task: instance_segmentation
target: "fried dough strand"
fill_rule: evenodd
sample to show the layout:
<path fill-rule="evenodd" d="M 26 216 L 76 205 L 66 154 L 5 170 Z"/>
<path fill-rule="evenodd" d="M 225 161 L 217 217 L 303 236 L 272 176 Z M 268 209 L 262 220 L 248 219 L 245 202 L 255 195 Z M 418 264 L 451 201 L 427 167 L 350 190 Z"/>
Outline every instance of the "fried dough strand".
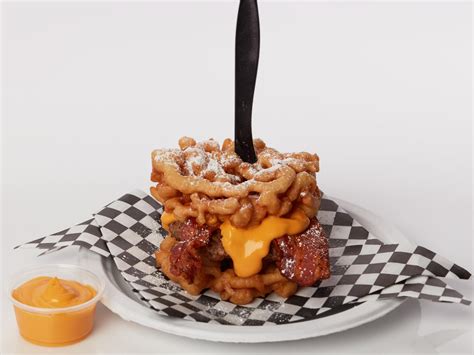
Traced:
<path fill-rule="evenodd" d="M 166 276 L 171 280 L 179 284 L 184 290 L 193 295 L 198 295 L 204 290 L 209 288 L 220 294 L 221 300 L 227 300 L 235 304 L 242 305 L 250 303 L 257 297 L 263 297 L 271 292 L 275 292 L 279 295 L 286 298 L 294 294 L 297 290 L 297 284 L 287 279 L 283 276 L 275 265 L 270 265 L 263 269 L 259 274 L 244 278 L 236 276 L 232 268 L 221 272 L 220 266 L 220 262 L 211 260 L 204 255 L 202 258 L 202 266 L 195 275 L 192 284 L 183 276 L 177 276 L 171 270 L 171 265 L 170 258 L 172 254 L 172 249 L 178 242 L 175 238 L 168 235 L 162 242 L 159 250 L 155 252 L 157 265 Z"/>
<path fill-rule="evenodd" d="M 316 182 L 315 173 L 319 171 L 319 159 L 317 155 L 304 152 L 296 153 L 280 153 L 275 149 L 267 147 L 261 139 L 253 140 L 258 160 L 255 164 L 244 163 L 234 151 L 234 143 L 229 139 L 225 140 L 222 147 L 212 139 L 197 143 L 193 138 L 183 137 L 179 141 L 180 149 L 160 149 L 152 151 L 152 163 L 153 167 L 151 179 L 158 184 L 150 189 L 152 195 L 164 205 L 166 211 L 174 214 L 179 220 L 183 221 L 190 217 L 195 218 L 199 224 L 218 225 L 228 218 L 234 226 L 241 228 L 257 225 L 268 215 L 284 216 L 294 209 L 299 208 L 310 218 L 316 215 L 319 208 L 321 195 Z"/>

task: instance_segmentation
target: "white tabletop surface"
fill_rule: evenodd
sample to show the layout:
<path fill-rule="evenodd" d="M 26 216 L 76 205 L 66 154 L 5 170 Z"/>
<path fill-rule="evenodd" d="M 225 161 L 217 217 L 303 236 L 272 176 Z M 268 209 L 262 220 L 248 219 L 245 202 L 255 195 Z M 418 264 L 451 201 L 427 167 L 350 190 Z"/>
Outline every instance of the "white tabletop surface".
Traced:
<path fill-rule="evenodd" d="M 184 339 L 127 322 L 100 305 L 94 333 L 82 342 L 65 348 L 48 349 L 28 344 L 18 334 L 5 283 L 13 272 L 29 265 L 74 260 L 74 249 L 39 258 L 31 250 L 11 251 L 14 245 L 57 231 L 88 218 L 91 213 L 128 190 L 149 187 L 149 154 L 153 148 L 175 146 L 179 135 L 222 139 L 233 134 L 233 55 L 236 2 L 96 2 L 3 3 L 2 80 L 2 283 L 2 353 L 138 353 L 142 352 L 267 353 L 473 353 L 473 307 L 410 300 L 386 317 L 349 331 L 320 338 L 274 344 L 226 344 Z M 254 111 L 254 135 L 264 138 L 270 145 L 285 151 L 303 150 L 316 151 L 322 159 L 318 182 L 324 191 L 369 209 L 395 225 L 413 242 L 427 247 L 472 270 L 472 236 L 471 11 L 469 2 L 458 3 L 260 2 L 262 42 Z M 472 300 L 472 282 L 448 282 Z"/>

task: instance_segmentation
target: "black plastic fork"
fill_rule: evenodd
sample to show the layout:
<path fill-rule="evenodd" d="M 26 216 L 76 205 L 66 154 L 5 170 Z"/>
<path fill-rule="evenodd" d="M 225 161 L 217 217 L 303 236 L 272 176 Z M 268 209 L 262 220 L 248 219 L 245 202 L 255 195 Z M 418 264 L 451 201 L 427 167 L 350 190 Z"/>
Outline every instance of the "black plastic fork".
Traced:
<path fill-rule="evenodd" d="M 253 144 L 252 129 L 251 124 L 253 99 L 257 73 L 259 57 L 260 39 L 258 8 L 256 0 L 240 0 L 237 20 L 236 35 L 235 62 L 235 151 L 241 158 L 245 162 L 253 163 L 257 161 Z"/>

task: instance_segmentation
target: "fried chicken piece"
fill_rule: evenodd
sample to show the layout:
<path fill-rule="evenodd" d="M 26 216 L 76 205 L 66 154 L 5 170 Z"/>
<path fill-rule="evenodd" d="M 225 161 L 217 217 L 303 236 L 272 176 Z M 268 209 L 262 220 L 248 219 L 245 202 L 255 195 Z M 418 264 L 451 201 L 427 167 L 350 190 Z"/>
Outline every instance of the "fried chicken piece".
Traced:
<path fill-rule="evenodd" d="M 169 279 L 177 283 L 190 294 L 197 295 L 201 293 L 204 289 L 208 288 L 212 281 L 220 276 L 220 267 L 219 262 L 213 262 L 204 258 L 202 260 L 202 267 L 195 270 L 193 281 L 189 282 L 182 276 L 178 276 L 171 272 L 170 258 L 171 250 L 179 241 L 169 235 L 161 242 L 160 248 L 155 253 L 157 265 Z"/>
<path fill-rule="evenodd" d="M 205 225 L 198 225 L 195 219 L 190 218 L 183 222 L 175 222 L 170 225 L 170 233 L 178 242 L 174 244 L 170 251 L 170 272 L 177 276 L 181 276 L 191 283 L 193 282 L 195 276 L 202 267 L 202 258 L 199 249 L 209 244 L 214 229 Z"/>
<path fill-rule="evenodd" d="M 330 268 L 328 250 L 328 242 L 324 230 L 317 219 L 313 217 L 307 230 L 297 235 L 288 235 L 273 240 L 272 244 L 277 266 L 282 274 L 289 280 L 296 282 L 299 286 L 311 286 L 317 281 L 330 278 Z"/>

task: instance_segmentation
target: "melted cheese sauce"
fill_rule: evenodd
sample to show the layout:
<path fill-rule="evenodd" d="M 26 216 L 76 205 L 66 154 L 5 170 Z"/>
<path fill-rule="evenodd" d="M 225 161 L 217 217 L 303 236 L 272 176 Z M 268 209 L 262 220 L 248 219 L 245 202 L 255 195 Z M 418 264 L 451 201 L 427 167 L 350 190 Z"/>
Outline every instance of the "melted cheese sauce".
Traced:
<path fill-rule="evenodd" d="M 283 218 L 274 216 L 270 216 L 264 219 L 260 225 L 249 228 L 238 228 L 232 225 L 229 220 L 225 221 L 220 227 L 222 237 L 221 241 L 225 251 L 232 259 L 236 275 L 240 277 L 248 277 L 257 274 L 262 269 L 262 259 L 269 253 L 271 240 L 287 235 L 291 235 L 300 233 L 306 229 L 310 222 L 308 218 L 303 212 L 298 210 L 291 215 L 290 218 Z M 169 225 L 178 219 L 171 213 L 163 212 L 161 219 L 162 225 L 165 230 L 169 231 Z"/>
<path fill-rule="evenodd" d="M 271 241 L 282 236 L 296 234 L 305 230 L 308 226 L 310 221 L 302 211 L 297 211 L 289 218 L 283 218 L 272 216 L 265 218 L 260 225 L 253 227 L 244 229 L 235 227 L 228 220 L 220 226 L 222 237 L 222 243 L 225 250 L 232 259 L 236 275 L 240 277 L 248 277 L 258 273 L 262 267 L 262 259 L 268 254 Z"/>
<path fill-rule="evenodd" d="M 26 310 L 14 304 L 16 318 L 20 333 L 24 338 L 33 343 L 45 346 L 59 346 L 71 344 L 84 338 L 92 331 L 96 304 L 92 304 L 72 311 L 66 310 L 55 312 L 46 312 L 42 313 Z M 75 306 L 86 303 L 94 298 L 98 292 L 92 287 L 73 280 L 67 280 L 46 276 L 40 276 L 29 280 L 13 290 L 12 295 L 14 299 L 26 305 L 41 308 L 55 310 L 62 308 Z"/>
<path fill-rule="evenodd" d="M 96 291 L 91 286 L 85 285 L 75 281 L 59 279 L 55 277 L 40 276 L 28 281 L 13 291 L 12 296 L 21 303 L 31 306 L 43 308 L 60 308 L 72 306 L 84 303 L 90 300 L 96 295 Z"/>

